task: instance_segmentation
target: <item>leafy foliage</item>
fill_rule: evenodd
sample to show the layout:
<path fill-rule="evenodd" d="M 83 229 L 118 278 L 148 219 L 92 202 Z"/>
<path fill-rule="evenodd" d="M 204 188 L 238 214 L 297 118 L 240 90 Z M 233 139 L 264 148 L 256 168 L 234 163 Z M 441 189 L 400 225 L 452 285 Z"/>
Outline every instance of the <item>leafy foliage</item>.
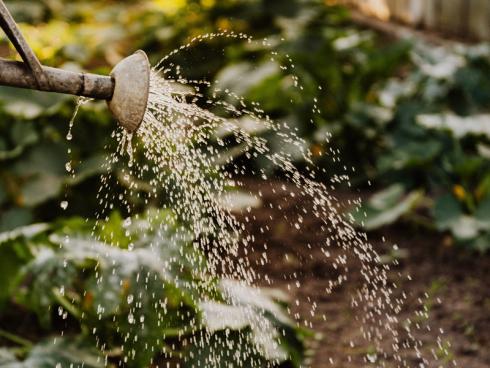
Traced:
<path fill-rule="evenodd" d="M 377 94 L 379 103 L 391 112 L 392 117 L 384 129 L 376 133 L 385 140 L 384 146 L 375 149 L 380 149 L 376 163 L 376 169 L 369 176 L 377 182 L 386 185 L 398 183 L 408 190 L 422 190 L 435 201 L 426 212 L 428 201 L 421 201 L 415 209 L 424 211 L 438 231 L 449 231 L 456 242 L 481 251 L 489 249 L 488 228 L 485 215 L 489 198 L 488 183 L 489 157 L 486 148 L 489 142 L 486 113 L 487 107 L 484 101 L 490 81 L 483 73 L 489 68 L 488 58 L 490 51 L 486 45 L 467 47 L 461 46 L 453 50 L 441 48 L 430 49 L 418 44 L 412 51 L 413 70 L 403 78 L 395 77 L 388 80 Z"/>
<path fill-rule="evenodd" d="M 358 223 L 368 230 L 375 229 L 385 225 L 391 224 L 398 220 L 400 217 L 410 212 L 415 207 L 416 203 L 421 199 L 421 192 L 413 192 L 405 196 L 404 189 L 401 185 L 395 184 L 388 188 L 372 196 L 364 205 L 357 209 L 353 214 L 356 221 Z"/>
<path fill-rule="evenodd" d="M 92 367 L 104 366 L 103 361 L 109 357 L 113 361 L 122 360 L 129 367 L 147 366 L 156 359 L 177 358 L 192 367 L 191 362 L 209 360 L 209 354 L 215 354 L 223 359 L 241 349 L 243 358 L 255 363 L 258 359 L 266 366 L 289 361 L 295 366 L 301 365 L 304 335 L 285 314 L 281 307 L 267 293 L 230 280 L 217 280 L 207 274 L 205 256 L 195 248 L 187 230 L 176 223 L 174 216 L 170 212 L 153 213 L 147 216 L 119 222 L 117 226 L 126 230 L 123 236 L 132 240 L 132 246 L 126 249 L 97 240 L 86 234 L 86 224 L 71 220 L 54 225 L 34 225 L 1 235 L 1 248 L 20 246 L 26 256 L 4 260 L 12 262 L 5 285 L 12 285 L 4 297 L 3 312 L 7 314 L 20 307 L 25 313 L 34 313 L 42 330 L 56 332 L 60 323 L 66 326 L 63 330 L 66 338 L 56 337 L 54 346 L 52 337 L 29 348 L 21 354 L 22 361 L 18 363 L 16 354 L 5 354 L 0 367 L 36 367 L 84 363 Z M 236 331 L 237 340 L 209 350 L 208 341 L 223 341 L 230 331 Z M 175 338 L 187 337 L 192 344 L 175 347 Z M 94 227 L 100 232 L 104 223 Z M 113 238 L 114 243 L 122 244 L 119 240 Z M 98 349 L 94 350 L 96 341 Z"/>
<path fill-rule="evenodd" d="M 351 25 L 347 10 L 315 0 L 222 0 L 67 1 L 59 0 L 28 1 L 12 0 L 7 3 L 42 63 L 74 70 L 83 69 L 105 74 L 123 57 L 140 48 L 148 52 L 153 63 L 197 35 L 222 29 L 267 38 L 267 43 L 218 38 L 172 57 L 188 78 L 218 80 L 212 88 L 228 89 L 243 96 L 246 102 L 257 101 L 272 118 L 283 121 L 300 134 L 319 165 L 325 168 L 328 176 L 354 165 L 353 184 L 362 187 L 369 179 L 380 191 L 354 215 L 356 222 L 371 230 L 397 221 L 423 218 L 430 228 L 450 234 L 459 243 L 484 252 L 490 247 L 490 196 L 488 112 L 487 102 L 490 95 L 490 49 L 487 45 L 449 49 L 402 42 L 386 42 L 377 34 Z M 161 213 L 160 224 L 168 224 L 165 232 L 154 231 L 161 225 L 148 223 L 145 235 L 133 230 L 149 219 L 135 219 L 127 226 L 124 209 L 113 212 L 108 222 L 95 230 L 96 239 L 87 235 L 94 226 L 80 219 L 92 216 L 96 209 L 97 175 L 110 169 L 119 178 L 120 167 L 103 167 L 104 152 L 111 149 L 113 122 L 103 102 L 92 102 L 81 108 L 70 143 L 65 138 L 74 103 L 70 97 L 1 87 L 0 92 L 0 231 L 8 231 L 0 235 L 0 323 L 18 309 L 35 321 L 34 347 L 20 337 L 21 349 L 0 349 L 0 367 L 54 366 L 53 361 L 89 365 L 97 368 L 105 359 L 112 363 L 126 360 L 127 365 L 145 366 L 159 355 L 191 365 L 226 362 L 238 355 L 245 360 L 301 365 L 303 332 L 297 331 L 270 296 L 224 280 L 206 279 L 206 257 L 195 249 L 190 238 L 168 213 Z M 272 149 L 288 149 L 261 125 L 244 120 L 239 123 L 251 133 L 266 136 Z M 340 165 L 324 157 L 341 150 Z M 188 336 L 189 345 L 176 346 L 175 336 Z M 2 55 L 14 55 L 2 40 L 0 47 Z M 119 350 L 123 340 L 132 341 L 130 351 Z M 225 341 L 229 342 L 221 352 L 210 348 Z M 69 156 L 75 175 L 64 170 Z M 66 212 L 58 204 L 65 199 L 70 203 Z M 298 75 L 302 89 L 292 88 Z M 264 166 L 259 157 L 249 165 Z M 207 338 L 207 345 L 194 344 L 201 338 Z M 69 337 L 60 338 L 60 325 Z M 313 114 L 313 100 L 321 113 Z M 239 148 L 226 156 L 240 156 Z"/>
<path fill-rule="evenodd" d="M 247 102 L 258 101 L 267 114 L 276 119 L 285 121 L 302 136 L 319 165 L 325 166 L 328 174 L 342 172 L 344 166 L 357 168 L 351 182 L 362 187 L 368 179 L 380 189 L 401 184 L 407 192 L 416 191 L 435 199 L 450 194 L 461 204 L 463 214 L 474 218 L 478 206 L 485 201 L 488 193 L 488 135 L 486 127 L 486 102 L 490 92 L 488 47 L 484 45 L 472 47 L 438 48 L 404 42 L 381 43 L 378 34 L 352 26 L 346 9 L 335 6 L 326 6 L 320 1 L 289 1 L 287 7 L 273 0 L 249 1 L 189 1 L 99 2 L 89 5 L 81 1 L 66 3 L 60 0 L 42 2 L 26 11 L 22 1 L 11 1 L 9 5 L 20 20 L 26 36 L 44 62 L 51 65 L 77 69 L 83 68 L 104 73 L 122 57 L 139 48 L 146 49 L 153 63 L 192 37 L 218 28 L 268 38 L 268 43 L 218 38 L 208 42 L 194 44 L 189 50 L 175 55 L 171 61 L 182 66 L 181 72 L 190 78 L 217 80 L 213 88 L 232 91 L 244 97 Z M 0 224 L 4 230 L 38 221 L 50 220 L 63 214 L 58 205 L 61 193 L 66 193 L 70 204 L 67 214 L 90 216 L 97 203 L 87 202 L 82 194 L 96 190 L 94 176 L 101 172 L 100 158 L 111 128 L 111 119 L 102 103 L 90 103 L 82 109 L 74 133 L 75 141 L 70 142 L 76 178 L 72 178 L 62 170 L 67 158 L 66 123 L 73 105 L 66 97 L 2 88 L 0 158 L 3 162 L 0 178 L 0 205 L 4 211 Z M 288 150 L 275 135 L 256 126 L 250 132 L 265 135 L 272 149 Z M 339 150 L 342 157 L 340 165 L 324 157 Z M 303 90 L 293 88 L 295 75 L 299 78 Z M 52 42 L 53 34 L 65 35 L 57 42 Z M 227 155 L 240 156 L 242 150 L 238 148 Z M 259 156 L 252 165 L 265 166 Z M 313 113 L 313 100 L 321 112 Z M 271 51 L 275 56 L 275 62 L 270 60 Z M 419 201 L 424 208 L 429 201 Z M 392 221 L 381 221 L 380 226 Z"/>

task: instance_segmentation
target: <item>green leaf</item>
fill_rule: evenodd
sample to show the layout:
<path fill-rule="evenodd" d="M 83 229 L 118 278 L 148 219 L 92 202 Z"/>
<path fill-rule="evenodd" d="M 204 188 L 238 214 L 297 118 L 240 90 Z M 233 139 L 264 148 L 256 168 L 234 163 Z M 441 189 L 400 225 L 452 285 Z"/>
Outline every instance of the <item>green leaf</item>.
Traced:
<path fill-rule="evenodd" d="M 433 214 L 438 230 L 450 230 L 454 237 L 458 240 L 464 242 L 477 238 L 482 230 L 486 230 L 490 229 L 490 218 L 489 214 L 490 206 L 490 200 L 486 200 L 481 203 L 473 216 L 465 215 L 460 203 L 451 195 L 445 195 L 438 198 L 433 209 Z"/>
<path fill-rule="evenodd" d="M 45 223 L 41 223 L 37 224 L 33 224 L 28 226 L 19 227 L 13 230 L 6 232 L 0 234 L 0 244 L 21 238 L 25 240 L 31 239 L 36 236 L 44 232 L 50 228 L 50 225 Z"/>
<path fill-rule="evenodd" d="M 46 113 L 48 109 L 52 111 L 60 107 L 62 103 L 71 97 L 60 94 L 41 92 L 36 91 L 2 86 L 0 89 L 0 100 L 4 105 L 3 107 L 6 112 L 15 117 L 23 119 L 32 120 Z"/>
<path fill-rule="evenodd" d="M 184 368 L 205 367 L 230 367 L 230 363 L 239 361 L 240 367 L 246 368 L 263 367 L 271 367 L 272 363 L 263 358 L 251 345 L 250 340 L 250 332 L 236 331 L 220 331 L 209 336 L 205 335 L 202 338 L 203 342 L 191 346 L 185 354 Z"/>
<path fill-rule="evenodd" d="M 6 355 L 5 361 L 0 360 L 0 368 L 51 368 L 55 367 L 92 368 L 101 368 L 105 367 L 104 358 L 100 352 L 82 340 L 78 339 L 63 337 L 57 337 L 49 338 L 34 346 L 24 361 L 13 361 L 12 356 Z"/>
<path fill-rule="evenodd" d="M 2 270 L 0 274 L 0 311 L 2 310 L 6 302 L 11 298 L 17 284 L 19 274 L 22 267 L 29 260 L 22 256 L 23 252 L 16 248 L 22 247 L 22 244 L 15 243 L 11 243 L 3 244 L 0 245 L 0 269 Z"/>
<path fill-rule="evenodd" d="M 79 167 L 75 168 L 75 177 L 70 177 L 65 180 L 70 185 L 76 185 L 93 176 L 107 172 L 108 167 L 106 167 L 107 162 L 105 154 L 101 154 L 92 157 L 82 162 Z"/>
<path fill-rule="evenodd" d="M 369 200 L 353 213 L 351 213 L 356 223 L 362 226 L 367 230 L 371 230 L 379 228 L 386 225 L 392 224 L 402 216 L 410 212 L 416 205 L 423 196 L 422 191 L 415 191 L 406 195 L 402 185 L 396 184 L 372 196 Z"/>
<path fill-rule="evenodd" d="M 490 137 L 490 114 L 482 114 L 465 117 L 459 116 L 452 113 L 446 113 L 442 114 L 426 114 L 417 116 L 417 123 L 429 129 L 449 130 L 456 138 L 462 138 L 468 135 Z"/>
<path fill-rule="evenodd" d="M 0 233 L 0 270 L 3 270 L 0 273 L 0 311 L 6 301 L 12 297 L 19 281 L 22 267 L 32 258 L 32 253 L 27 242 L 47 230 L 49 226 L 46 224 L 37 224 L 19 228 L 8 232 Z"/>
<path fill-rule="evenodd" d="M 458 218 L 455 222 L 451 224 L 451 230 L 453 234 L 457 239 L 461 240 L 465 240 L 472 239 L 478 236 L 480 228 L 480 224 L 474 217 L 463 215 Z"/>
<path fill-rule="evenodd" d="M 21 208 L 12 208 L 12 209 L 5 211 L 2 215 L 0 219 L 0 231 L 6 231 L 14 229 L 22 226 L 27 225 L 33 221 L 33 215 L 29 209 Z"/>
<path fill-rule="evenodd" d="M 22 188 L 22 205 L 29 207 L 34 207 L 50 199 L 56 198 L 60 193 L 63 187 L 63 177 L 46 174 L 38 174 L 29 180 Z"/>
<path fill-rule="evenodd" d="M 262 204 L 260 198 L 255 195 L 238 190 L 231 190 L 222 195 L 219 199 L 219 203 L 221 207 L 229 211 L 239 213 L 245 210 L 253 208 L 259 208 Z"/>
<path fill-rule="evenodd" d="M 229 304 L 242 309 L 242 318 L 245 317 L 248 322 L 251 331 L 250 340 L 255 347 L 257 352 L 267 360 L 274 362 L 283 362 L 288 361 L 296 352 L 287 350 L 289 346 L 284 340 L 287 331 L 291 329 L 294 324 L 278 303 L 271 298 L 266 289 L 260 289 L 248 286 L 242 282 L 227 279 L 223 279 L 220 286 L 224 298 Z"/>
<path fill-rule="evenodd" d="M 457 199 L 452 196 L 448 194 L 440 197 L 437 199 L 433 208 L 432 213 L 434 217 L 436 225 L 439 230 L 447 230 L 451 228 L 459 219 L 463 215 L 463 211 L 461 206 Z"/>
<path fill-rule="evenodd" d="M 257 135 L 266 131 L 270 129 L 271 125 L 269 122 L 250 117 L 251 116 L 244 116 L 238 119 L 231 119 L 219 126 L 214 134 L 216 137 L 223 138 L 232 135 L 236 134 L 235 132 L 245 133 L 249 135 Z"/>
<path fill-rule="evenodd" d="M 272 315 L 284 324 L 292 324 L 291 320 L 283 310 L 281 306 L 272 299 L 266 289 L 261 289 L 254 287 L 248 286 L 242 282 L 229 279 L 223 279 L 220 284 L 220 288 L 225 298 L 231 303 L 238 305 L 249 307 L 253 307 L 258 310 L 269 313 Z"/>
<path fill-rule="evenodd" d="M 218 73 L 216 79 L 217 81 L 215 87 L 224 91 L 228 89 L 235 93 L 238 96 L 244 97 L 251 89 L 260 84 L 265 80 L 280 73 L 280 67 L 276 62 L 268 61 L 257 65 L 246 62 L 237 63 L 226 67 Z"/>
<path fill-rule="evenodd" d="M 17 359 L 13 351 L 10 350 L 5 348 L 0 348 L 0 367 L 3 367 L 9 364 L 16 363 L 17 361 Z"/>
<path fill-rule="evenodd" d="M 474 249 L 482 253 L 485 253 L 490 250 L 490 234 L 486 233 L 482 234 L 476 238 L 469 241 L 468 245 L 473 249 Z"/>
<path fill-rule="evenodd" d="M 249 325 L 249 320 L 244 309 L 239 307 L 224 304 L 212 301 L 208 301 L 200 303 L 200 307 L 202 310 L 203 317 L 203 322 L 207 330 L 211 333 L 223 330 L 241 330 L 245 328 Z"/>
<path fill-rule="evenodd" d="M 15 147 L 9 150 L 5 150 L 5 147 L 0 147 L 0 161 L 8 160 L 16 158 L 20 156 L 24 151 L 28 147 L 38 142 L 39 138 L 37 133 L 34 128 L 33 124 L 25 122 L 17 122 L 13 124 L 11 132 L 12 140 L 15 145 Z"/>
<path fill-rule="evenodd" d="M 474 215 L 476 219 L 479 223 L 481 228 L 485 229 L 486 230 L 490 230 L 490 197 L 487 197 L 479 204 Z"/>
<path fill-rule="evenodd" d="M 393 143 L 393 150 L 386 154 L 379 157 L 377 164 L 378 168 L 381 173 L 388 172 L 394 170 L 404 170 L 412 168 L 428 167 L 428 166 L 437 156 L 441 151 L 443 147 L 441 142 L 434 140 L 429 140 L 422 142 L 408 140 L 401 143 Z"/>
<path fill-rule="evenodd" d="M 33 123 L 29 122 L 18 122 L 20 123 L 13 124 L 12 131 L 11 130 L 12 139 L 16 146 L 27 146 L 32 144 L 38 141 L 39 136 L 35 128 Z"/>
<path fill-rule="evenodd" d="M 25 183 L 21 188 L 22 199 L 25 206 L 32 207 L 36 206 L 50 199 L 57 197 L 61 191 L 65 176 L 65 163 L 67 159 L 67 154 L 62 147 L 63 146 L 44 143 L 43 144 L 33 147 L 26 156 L 15 164 L 13 171 L 24 179 Z"/>
<path fill-rule="evenodd" d="M 23 287 L 17 291 L 17 297 L 18 301 L 37 315 L 40 323 L 44 328 L 49 328 L 51 323 L 51 314 L 46 312 L 52 306 L 58 304 L 58 299 L 55 291 L 66 290 L 71 289 L 77 277 L 77 266 L 71 262 L 67 262 L 63 254 L 57 253 L 52 249 L 47 247 L 40 247 L 36 252 L 33 260 L 23 267 L 19 276 L 22 281 Z"/>

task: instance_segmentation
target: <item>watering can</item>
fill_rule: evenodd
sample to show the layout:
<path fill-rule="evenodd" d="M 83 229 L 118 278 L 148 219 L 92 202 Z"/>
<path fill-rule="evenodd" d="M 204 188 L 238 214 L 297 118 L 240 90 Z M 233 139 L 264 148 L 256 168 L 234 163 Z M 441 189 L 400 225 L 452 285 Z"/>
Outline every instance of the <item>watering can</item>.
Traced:
<path fill-rule="evenodd" d="M 150 78 L 150 65 L 146 54 L 140 50 L 119 62 L 111 72 L 109 76 L 105 76 L 87 73 L 80 73 L 43 66 L 27 43 L 10 13 L 2 0 L 0 0 L 0 26 L 6 34 L 24 62 L 11 61 L 0 58 L 0 85 L 31 89 L 42 91 L 61 93 L 106 100 L 111 112 L 121 126 L 131 132 L 135 131 L 142 122 L 148 101 Z"/>

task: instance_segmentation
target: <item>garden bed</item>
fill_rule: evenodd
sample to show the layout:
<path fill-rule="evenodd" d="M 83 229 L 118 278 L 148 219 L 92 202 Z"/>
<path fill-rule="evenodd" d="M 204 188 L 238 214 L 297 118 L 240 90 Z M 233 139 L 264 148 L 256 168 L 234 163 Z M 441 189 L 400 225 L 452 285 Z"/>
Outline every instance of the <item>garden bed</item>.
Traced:
<path fill-rule="evenodd" d="M 292 314 L 299 313 L 301 323 L 306 320 L 312 323 L 313 330 L 322 336 L 314 344 L 312 368 L 330 367 L 345 368 L 366 366 L 365 357 L 373 348 L 363 340 L 359 330 L 360 324 L 355 318 L 363 312 L 350 307 L 351 295 L 362 282 L 358 264 L 353 258 L 348 259 L 348 280 L 330 295 L 324 292 L 329 280 L 337 276 L 336 271 L 329 267 L 321 250 L 325 235 L 319 231 L 320 223 L 314 216 L 306 216 L 303 230 L 298 231 L 285 221 L 275 220 L 271 226 L 270 215 L 278 219 L 277 209 L 271 209 L 267 205 L 272 202 L 276 208 L 279 203 L 285 212 L 292 215 L 298 205 L 304 206 L 304 200 L 297 195 L 294 201 L 287 193 L 296 190 L 291 186 L 287 192 L 277 190 L 282 183 L 265 184 L 247 180 L 246 185 L 253 192 L 261 190 L 264 202 L 261 208 L 253 210 L 249 216 L 255 216 L 255 220 L 248 225 L 248 230 L 255 235 L 255 249 L 249 256 L 259 273 L 268 275 L 272 285 L 286 291 L 293 302 Z M 370 240 L 388 263 L 398 258 L 399 266 L 393 266 L 388 278 L 399 285 L 398 293 L 405 291 L 408 295 L 406 309 L 400 314 L 400 320 L 414 316 L 414 312 L 420 308 L 419 297 L 429 309 L 432 330 L 416 336 L 424 343 L 426 349 L 434 348 L 437 352 L 436 340 L 442 328 L 445 343 L 450 342 L 448 359 L 455 357 L 459 366 L 467 368 L 487 368 L 490 363 L 490 291 L 489 257 L 470 253 L 455 246 L 445 236 L 426 232 L 411 225 L 400 224 L 370 235 Z M 260 265 L 263 242 L 269 244 L 267 254 L 269 261 L 265 266 Z M 413 367 L 419 364 L 414 352 L 405 353 Z M 266 236 L 262 235 L 258 228 L 270 225 L 272 231 Z M 318 304 L 315 316 L 311 317 L 312 303 Z M 330 250 L 333 258 L 340 250 L 332 246 Z M 392 244 L 398 244 L 400 251 L 393 253 Z M 312 244 L 312 250 L 307 250 L 306 243 Z M 295 285 L 296 280 L 302 284 L 298 289 Z M 350 347 L 350 340 L 357 346 Z M 414 276 L 410 282 L 408 275 Z M 443 366 L 450 366 L 450 361 Z M 344 199 L 350 196 L 343 194 Z"/>

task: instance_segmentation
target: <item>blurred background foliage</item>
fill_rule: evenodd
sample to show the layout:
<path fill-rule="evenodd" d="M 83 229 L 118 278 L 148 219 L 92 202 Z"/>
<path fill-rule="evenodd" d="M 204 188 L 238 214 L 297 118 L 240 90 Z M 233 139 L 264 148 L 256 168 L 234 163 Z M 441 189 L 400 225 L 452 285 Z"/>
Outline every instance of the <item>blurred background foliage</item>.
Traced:
<path fill-rule="evenodd" d="M 386 203 L 369 204 L 354 216 L 359 223 L 378 223 L 375 216 L 383 215 L 380 226 L 403 218 L 451 235 L 451 241 L 482 251 L 487 249 L 490 224 L 486 219 L 485 210 L 490 201 L 489 142 L 487 103 L 490 93 L 490 53 L 488 45 L 441 47 L 426 45 L 416 40 L 398 41 L 352 24 L 347 9 L 313 0 L 235 0 L 89 1 L 44 0 L 39 2 L 9 1 L 8 5 L 40 59 L 47 65 L 106 73 L 122 58 L 138 49 L 145 49 L 154 63 L 195 36 L 219 30 L 243 32 L 259 40 L 250 44 L 241 40 L 217 38 L 191 47 L 190 51 L 177 54 L 171 61 L 182 66 L 183 73 L 190 78 L 220 79 L 216 86 L 234 91 L 249 101 L 258 101 L 271 118 L 284 120 L 303 137 L 319 164 L 327 168 L 326 181 L 332 173 L 340 173 L 348 166 L 353 186 L 365 189 L 404 188 L 397 197 Z M 97 204 L 84 194 L 93 192 L 102 157 L 113 123 L 102 102 L 91 103 L 82 109 L 75 125 L 74 140 L 68 144 L 64 138 L 74 102 L 71 97 L 2 88 L 0 92 L 2 135 L 0 139 L 0 205 L 2 209 L 0 229 L 6 230 L 40 220 L 51 220 L 62 214 L 58 205 L 61 197 L 68 197 L 70 207 L 64 214 L 91 215 Z M 69 178 L 64 170 L 69 145 L 77 177 Z M 273 133 L 261 132 L 268 137 L 272 148 L 286 149 Z M 0 48 L 3 56 L 15 56 L 5 41 Z M 292 75 L 298 76 L 304 90 L 294 89 Z M 341 162 L 332 162 L 328 155 L 340 150 Z M 421 194 L 409 206 L 399 206 L 413 197 L 414 191 Z M 312 112 L 314 98 L 320 110 L 319 115 Z M 279 64 L 288 65 L 291 57 L 295 68 L 281 68 Z M 253 165 L 264 166 L 259 157 Z M 269 61 L 271 52 L 275 53 L 275 61 Z M 405 209 L 392 212 L 394 206 Z M 268 44 L 260 42 L 266 36 Z"/>
<path fill-rule="evenodd" d="M 448 244 L 458 244 L 482 252 L 490 248 L 490 118 L 488 110 L 490 94 L 490 45 L 444 47 L 424 44 L 418 40 L 400 41 L 357 26 L 351 21 L 347 10 L 320 0 L 173 0 L 111 1 L 49 0 L 33 1 L 12 0 L 6 2 L 41 61 L 46 65 L 107 74 L 118 61 L 138 49 L 146 50 L 154 64 L 171 51 L 198 35 L 223 30 L 246 33 L 259 41 L 248 43 L 242 40 L 217 38 L 194 46 L 172 58 L 189 78 L 219 80 L 213 87 L 226 88 L 244 97 L 247 102 L 257 101 L 272 118 L 285 121 L 303 137 L 317 164 L 326 169 L 323 181 L 332 181 L 333 174 L 349 173 L 352 188 L 374 194 L 352 217 L 359 225 L 371 231 L 399 220 L 445 233 Z M 52 223 L 34 238 L 23 235 L 2 240 L 0 251 L 10 253 L 17 263 L 5 262 L 5 267 L 30 263 L 40 253 L 31 249 L 31 244 L 63 253 L 49 234 L 71 226 L 77 231 L 83 229 L 76 217 L 93 217 L 98 205 L 95 196 L 105 154 L 114 143 L 110 136 L 115 125 L 103 102 L 92 102 L 82 107 L 75 123 L 71 142 L 65 139 L 75 103 L 72 97 L 0 87 L 0 231 L 8 231 L 34 223 Z M 73 267 L 65 270 L 75 276 L 81 264 L 90 264 L 93 254 L 79 255 Z M 257 129 L 257 133 L 266 136 L 272 149 L 288 149 L 270 132 Z M 80 289 L 89 285 L 78 285 L 73 290 L 76 308 L 85 308 Z M 0 56 L 17 57 L 3 35 Z M 9 300 L 19 278 L 4 281 L 8 291 L 0 299 Z M 298 357 L 302 354 L 297 334 L 288 352 Z M 75 172 L 73 177 L 65 168 L 69 152 Z M 38 303 L 23 303 L 34 314 L 39 312 Z M 51 300 L 36 296 L 56 306 L 61 302 L 56 292 Z M 7 352 L 0 352 L 0 365 L 11 360 Z M 248 164 L 268 169 L 259 158 Z M 298 76 L 303 90 L 294 89 L 294 76 Z M 340 152 L 340 162 L 330 160 L 331 152 Z M 65 199 L 69 204 L 65 211 L 59 206 Z M 77 321 L 77 310 L 73 309 L 70 315 Z M 321 112 L 313 113 L 314 100 Z M 61 226 L 57 219 L 71 218 Z M 295 67 L 281 68 L 281 64 L 290 66 L 290 59 Z M 188 305 L 198 315 L 200 308 Z M 270 60 L 271 52 L 275 53 L 275 61 Z M 78 329 L 88 328 L 79 322 Z M 268 43 L 259 42 L 266 36 Z"/>

